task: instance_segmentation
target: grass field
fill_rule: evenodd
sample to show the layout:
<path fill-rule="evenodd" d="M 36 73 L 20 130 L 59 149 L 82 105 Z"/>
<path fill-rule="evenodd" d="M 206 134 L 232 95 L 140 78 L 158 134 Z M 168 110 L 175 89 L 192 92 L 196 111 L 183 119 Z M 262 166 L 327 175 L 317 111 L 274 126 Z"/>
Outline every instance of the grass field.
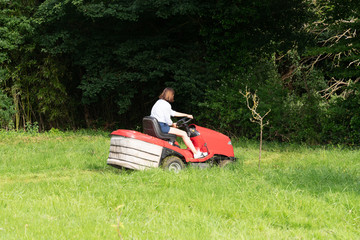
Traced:
<path fill-rule="evenodd" d="M 92 132 L 64 133 L 56 131 L 52 133 L 32 134 L 8 132 L 0 132 L 0 239 L 264 239 L 360 239 L 360 150 L 318 147 L 314 148 L 303 146 L 268 143 L 264 145 L 262 171 L 257 170 L 258 147 L 256 142 L 242 141 L 234 141 L 236 156 L 239 160 L 235 165 L 225 169 L 214 168 L 203 170 L 189 168 L 177 174 L 156 169 L 145 171 L 122 171 L 106 165 L 110 140 L 108 134 Z"/>

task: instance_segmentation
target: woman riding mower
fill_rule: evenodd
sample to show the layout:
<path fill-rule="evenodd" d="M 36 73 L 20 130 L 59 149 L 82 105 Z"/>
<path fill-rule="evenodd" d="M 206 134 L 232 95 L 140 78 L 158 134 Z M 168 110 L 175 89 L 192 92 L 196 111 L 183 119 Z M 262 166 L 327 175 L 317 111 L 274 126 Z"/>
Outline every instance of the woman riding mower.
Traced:
<path fill-rule="evenodd" d="M 171 120 L 171 116 L 174 117 L 185 117 L 193 119 L 193 115 L 177 112 L 173 110 L 170 103 L 174 102 L 174 98 L 175 92 L 172 88 L 165 88 L 160 96 L 158 101 L 153 105 L 151 112 L 151 117 L 156 118 L 159 123 L 161 131 L 165 133 L 173 134 L 182 138 L 186 146 L 191 150 L 193 154 L 195 159 L 206 157 L 207 153 L 196 150 L 192 142 L 186 132 L 177 128 L 176 124 Z"/>

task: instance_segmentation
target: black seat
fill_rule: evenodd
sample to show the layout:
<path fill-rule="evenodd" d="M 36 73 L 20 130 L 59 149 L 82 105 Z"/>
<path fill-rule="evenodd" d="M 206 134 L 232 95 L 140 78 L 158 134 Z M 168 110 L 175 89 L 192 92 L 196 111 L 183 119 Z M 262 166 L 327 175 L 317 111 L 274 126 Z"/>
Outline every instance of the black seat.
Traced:
<path fill-rule="evenodd" d="M 160 126 L 156 118 L 149 116 L 147 116 L 143 118 L 143 132 L 146 134 L 168 141 L 173 145 L 176 139 L 176 135 L 172 134 L 167 134 L 162 132 L 160 128 Z"/>

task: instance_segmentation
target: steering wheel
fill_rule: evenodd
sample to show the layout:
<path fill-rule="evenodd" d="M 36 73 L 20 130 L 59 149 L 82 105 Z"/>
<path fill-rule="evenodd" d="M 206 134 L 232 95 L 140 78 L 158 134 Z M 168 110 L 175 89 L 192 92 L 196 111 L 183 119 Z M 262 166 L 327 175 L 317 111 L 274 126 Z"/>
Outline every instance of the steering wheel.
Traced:
<path fill-rule="evenodd" d="M 185 117 L 183 118 L 182 118 L 176 122 L 176 126 L 179 128 L 184 126 L 187 127 L 187 123 L 191 121 L 193 119 Z"/>

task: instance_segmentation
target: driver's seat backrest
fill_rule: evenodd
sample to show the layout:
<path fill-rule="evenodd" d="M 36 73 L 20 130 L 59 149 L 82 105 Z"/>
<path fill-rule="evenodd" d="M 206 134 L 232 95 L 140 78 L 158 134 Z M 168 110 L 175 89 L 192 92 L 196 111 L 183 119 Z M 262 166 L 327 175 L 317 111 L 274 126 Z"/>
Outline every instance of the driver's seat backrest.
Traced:
<path fill-rule="evenodd" d="M 154 137 L 160 138 L 160 139 L 168 141 L 173 145 L 176 139 L 176 135 L 172 134 L 167 134 L 162 132 L 160 128 L 160 126 L 156 118 L 149 116 L 147 116 L 143 118 L 143 131 L 144 133 Z"/>

